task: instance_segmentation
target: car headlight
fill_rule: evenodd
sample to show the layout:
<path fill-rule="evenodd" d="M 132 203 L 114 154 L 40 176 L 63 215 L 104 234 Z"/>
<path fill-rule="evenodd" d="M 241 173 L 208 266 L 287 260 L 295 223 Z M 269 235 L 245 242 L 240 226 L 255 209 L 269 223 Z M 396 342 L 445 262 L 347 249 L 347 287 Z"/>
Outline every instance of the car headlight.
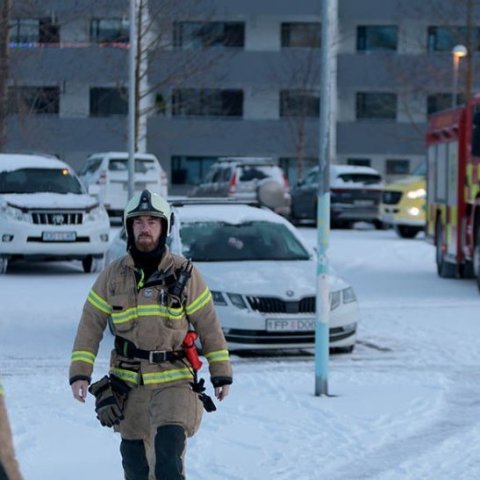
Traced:
<path fill-rule="evenodd" d="M 221 292 L 215 291 L 211 291 L 211 292 L 215 306 L 216 305 L 226 306 L 227 304 L 226 300 L 224 296 Z"/>
<path fill-rule="evenodd" d="M 238 294 L 228 293 L 227 294 L 227 295 L 232 304 L 238 308 L 242 309 L 246 309 L 248 307 L 247 306 L 242 296 Z"/>
<path fill-rule="evenodd" d="M 7 204 L 0 205 L 0 213 L 9 218 L 15 221 L 23 222 L 32 223 L 32 217 L 29 213 L 25 213 L 20 209 Z"/>
<path fill-rule="evenodd" d="M 336 309 L 340 305 L 341 301 L 341 291 L 333 291 L 335 292 L 330 292 L 330 310 L 332 311 Z"/>
<path fill-rule="evenodd" d="M 86 214 L 85 219 L 86 222 L 103 221 L 107 219 L 108 219 L 108 215 L 105 209 L 102 205 L 98 205 L 94 207 Z"/>
<path fill-rule="evenodd" d="M 426 190 L 423 188 L 418 188 L 420 189 L 412 190 L 407 192 L 407 197 L 410 199 L 414 199 L 425 198 L 426 194 Z"/>
<path fill-rule="evenodd" d="M 342 290 L 342 299 L 343 303 L 351 303 L 356 301 L 356 296 L 354 291 L 352 287 L 348 287 L 348 288 Z"/>

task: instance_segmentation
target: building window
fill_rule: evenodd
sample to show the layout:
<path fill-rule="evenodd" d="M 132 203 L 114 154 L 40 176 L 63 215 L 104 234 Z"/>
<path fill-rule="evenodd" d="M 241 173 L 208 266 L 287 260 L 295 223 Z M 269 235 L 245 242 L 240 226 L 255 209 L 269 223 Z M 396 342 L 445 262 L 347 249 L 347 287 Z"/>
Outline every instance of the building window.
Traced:
<path fill-rule="evenodd" d="M 90 41 L 96 43 L 129 43 L 129 21 L 124 19 L 110 18 L 101 18 L 99 19 L 92 19 L 90 27 Z"/>
<path fill-rule="evenodd" d="M 201 89 L 175 89 L 172 94 L 172 114 L 175 116 L 212 116 L 243 117 L 243 90 Z"/>
<path fill-rule="evenodd" d="M 171 173 L 171 183 L 175 185 L 194 185 L 203 179 L 209 169 L 218 159 L 218 157 L 198 156 L 171 156 L 171 163 L 172 168 Z"/>
<path fill-rule="evenodd" d="M 112 115 L 124 115 L 128 113 L 128 99 L 127 90 L 124 88 L 90 88 L 90 116 L 97 117 L 106 117 Z"/>
<path fill-rule="evenodd" d="M 357 51 L 393 51 L 397 50 L 397 42 L 398 28 L 395 26 L 357 26 Z"/>
<path fill-rule="evenodd" d="M 450 53 L 455 46 L 460 44 L 467 45 L 467 31 L 466 27 L 440 26 L 430 26 L 428 29 L 428 50 L 431 51 L 446 52 Z M 474 28 L 472 33 L 473 43 L 473 50 L 480 51 L 480 28 Z"/>
<path fill-rule="evenodd" d="M 280 117 L 319 117 L 320 102 L 318 93 L 313 91 L 301 90 L 280 90 Z"/>
<path fill-rule="evenodd" d="M 395 120 L 396 118 L 397 102 L 397 96 L 393 93 L 371 92 L 358 92 L 356 95 L 356 119 L 388 119 Z"/>
<path fill-rule="evenodd" d="M 395 175 L 408 175 L 410 172 L 410 161 L 403 159 L 386 159 L 386 174 Z"/>
<path fill-rule="evenodd" d="M 452 93 L 437 93 L 428 95 L 427 100 L 427 114 L 430 115 L 437 112 L 448 109 L 452 108 Z M 464 104 L 465 100 L 465 96 L 462 94 L 457 94 L 457 105 Z"/>
<path fill-rule="evenodd" d="M 174 47 L 184 49 L 197 49 L 215 47 L 244 47 L 245 41 L 245 24 L 242 22 L 174 22 Z"/>
<path fill-rule="evenodd" d="M 371 165 L 371 160 L 367 158 L 348 158 L 347 161 L 347 165 L 357 166 L 361 166 L 370 167 Z"/>
<path fill-rule="evenodd" d="M 321 45 L 321 24 L 318 22 L 289 22 L 281 24 L 281 44 L 282 48 L 294 47 L 315 48 L 319 48 Z"/>
<path fill-rule="evenodd" d="M 8 92 L 8 114 L 59 114 L 59 105 L 60 91 L 59 87 L 9 87 Z"/>
<path fill-rule="evenodd" d="M 57 43 L 60 41 L 59 37 L 60 29 L 59 25 L 50 17 L 43 17 L 45 18 L 33 19 L 14 19 L 10 22 L 9 41 L 11 44 L 18 45 L 36 43 Z"/>

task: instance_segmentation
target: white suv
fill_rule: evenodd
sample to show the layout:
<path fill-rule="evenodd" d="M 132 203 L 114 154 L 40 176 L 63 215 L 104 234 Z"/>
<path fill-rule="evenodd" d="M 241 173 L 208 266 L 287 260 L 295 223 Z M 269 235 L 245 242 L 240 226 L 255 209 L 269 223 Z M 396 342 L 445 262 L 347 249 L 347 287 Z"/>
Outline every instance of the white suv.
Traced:
<path fill-rule="evenodd" d="M 99 200 L 105 207 L 110 217 L 121 217 L 128 200 L 128 152 L 102 152 L 93 154 L 88 157 L 78 173 L 80 179 L 91 194 L 97 196 Z M 147 189 L 164 197 L 168 195 L 167 177 L 156 156 L 146 153 L 135 153 L 134 191 L 140 191 Z"/>
<path fill-rule="evenodd" d="M 85 272 L 98 271 L 102 265 L 104 254 L 108 246 L 109 234 L 109 220 L 105 209 L 92 197 L 86 194 L 81 184 L 72 169 L 65 163 L 55 158 L 36 155 L 0 154 L 0 273 L 6 273 L 9 262 L 20 259 L 29 260 L 81 260 Z"/>

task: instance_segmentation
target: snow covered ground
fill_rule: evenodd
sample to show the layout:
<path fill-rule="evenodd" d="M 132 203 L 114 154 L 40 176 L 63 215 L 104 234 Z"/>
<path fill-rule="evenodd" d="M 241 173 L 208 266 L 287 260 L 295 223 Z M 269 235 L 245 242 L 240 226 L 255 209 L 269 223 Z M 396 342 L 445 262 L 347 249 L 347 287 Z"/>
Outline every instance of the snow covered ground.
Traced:
<path fill-rule="evenodd" d="M 190 479 L 222 480 L 299 479 L 394 479 L 474 480 L 480 477 L 480 391 L 480 296 L 473 280 L 439 279 L 435 271 L 433 247 L 422 239 L 402 240 L 391 231 L 359 230 L 333 230 L 330 241 L 330 260 L 336 271 L 354 286 L 359 299 L 361 318 L 358 343 L 352 355 L 332 355 L 329 366 L 329 397 L 314 397 L 314 357 L 257 358 L 233 357 L 235 378 L 231 394 L 215 413 L 205 414 L 201 431 L 190 441 L 187 453 L 187 474 Z M 122 476 L 118 437 L 98 424 L 93 411 L 93 397 L 84 406 L 72 399 L 67 379 L 70 350 L 83 303 L 95 276 L 81 273 L 81 268 L 65 264 L 12 266 L 10 273 L 0 278 L 0 367 L 19 460 L 26 480 L 81 480 L 88 479 L 119 480 Z M 104 342 L 94 377 L 102 376 L 107 367 L 108 342 Z M 309 241 L 315 244 L 316 232 L 308 227 L 301 230 Z"/>

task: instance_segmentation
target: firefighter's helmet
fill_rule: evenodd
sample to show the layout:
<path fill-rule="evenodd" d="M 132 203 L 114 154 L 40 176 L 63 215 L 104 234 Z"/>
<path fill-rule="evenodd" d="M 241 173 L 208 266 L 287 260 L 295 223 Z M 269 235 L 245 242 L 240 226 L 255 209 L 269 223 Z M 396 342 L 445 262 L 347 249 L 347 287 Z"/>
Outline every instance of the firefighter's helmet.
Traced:
<path fill-rule="evenodd" d="M 137 216 L 146 215 L 157 217 L 161 219 L 163 230 L 161 235 L 166 237 L 170 232 L 174 221 L 174 217 L 169 204 L 163 197 L 146 189 L 140 193 L 136 193 L 128 202 L 124 212 L 124 224 L 129 240 L 133 238 L 132 225 L 131 219 Z"/>

